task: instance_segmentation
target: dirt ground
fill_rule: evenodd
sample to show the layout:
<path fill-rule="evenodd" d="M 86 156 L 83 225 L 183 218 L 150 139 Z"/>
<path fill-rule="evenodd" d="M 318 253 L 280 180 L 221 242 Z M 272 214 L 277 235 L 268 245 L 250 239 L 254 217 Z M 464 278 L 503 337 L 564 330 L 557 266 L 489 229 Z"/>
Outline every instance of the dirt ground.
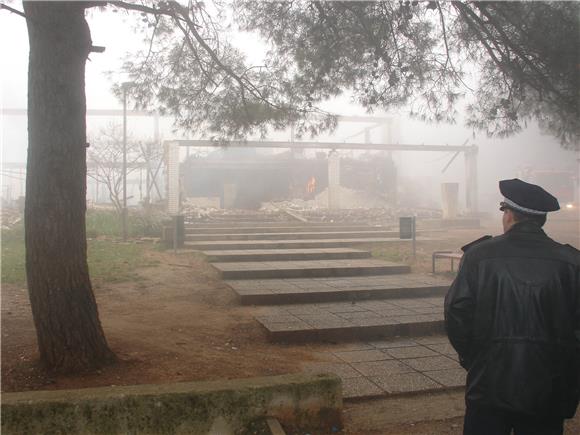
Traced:
<path fill-rule="evenodd" d="M 319 353 L 330 349 L 331 344 L 285 345 L 268 343 L 265 333 L 252 317 L 262 310 L 258 307 L 241 307 L 233 294 L 201 256 L 189 253 L 176 254 L 160 251 L 148 245 L 145 255 L 152 260 L 151 265 L 137 270 L 138 279 L 128 282 L 104 285 L 94 281 L 101 320 L 110 345 L 120 359 L 119 363 L 96 372 L 74 376 L 54 376 L 44 371 L 37 363 L 36 339 L 26 289 L 12 285 L 2 285 L 1 316 L 2 335 L 1 350 L 2 374 L 2 392 L 156 383 L 239 378 L 299 372 L 303 363 L 321 358 Z M 435 398 L 426 395 L 369 401 L 345 405 L 345 434 L 460 434 L 463 405 L 460 392 Z M 431 252 L 436 249 L 451 249 L 489 232 L 498 233 L 497 227 L 491 230 L 459 230 L 437 236 L 445 239 L 419 243 L 419 256 L 414 262 L 408 248 L 402 248 L 402 259 L 414 263 L 413 271 L 431 271 Z M 568 433 L 580 433 L 580 424 L 577 417 Z"/>

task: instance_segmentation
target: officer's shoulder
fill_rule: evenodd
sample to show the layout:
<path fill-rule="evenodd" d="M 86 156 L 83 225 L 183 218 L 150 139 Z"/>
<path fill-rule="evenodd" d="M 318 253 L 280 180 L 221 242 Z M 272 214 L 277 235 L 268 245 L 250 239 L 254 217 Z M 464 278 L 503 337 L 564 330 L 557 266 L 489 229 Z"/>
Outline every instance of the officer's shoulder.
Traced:
<path fill-rule="evenodd" d="M 461 250 L 465 253 L 469 250 L 478 245 L 494 238 L 490 235 L 486 235 L 469 243 L 461 247 Z"/>
<path fill-rule="evenodd" d="M 563 248 L 575 258 L 578 263 L 580 263 L 580 250 L 569 244 L 562 244 Z"/>

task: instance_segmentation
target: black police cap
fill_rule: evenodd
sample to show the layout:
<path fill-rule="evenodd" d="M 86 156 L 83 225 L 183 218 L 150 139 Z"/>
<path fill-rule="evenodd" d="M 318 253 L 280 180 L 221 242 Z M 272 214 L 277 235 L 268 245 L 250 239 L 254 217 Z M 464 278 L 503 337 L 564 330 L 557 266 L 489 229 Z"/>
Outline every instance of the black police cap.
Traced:
<path fill-rule="evenodd" d="M 548 212 L 556 211 L 560 209 L 558 201 L 555 197 L 546 191 L 542 187 L 516 179 L 504 180 L 499 181 L 499 187 L 501 194 L 505 197 L 505 201 L 500 205 L 525 214 L 540 215 L 544 215 Z"/>

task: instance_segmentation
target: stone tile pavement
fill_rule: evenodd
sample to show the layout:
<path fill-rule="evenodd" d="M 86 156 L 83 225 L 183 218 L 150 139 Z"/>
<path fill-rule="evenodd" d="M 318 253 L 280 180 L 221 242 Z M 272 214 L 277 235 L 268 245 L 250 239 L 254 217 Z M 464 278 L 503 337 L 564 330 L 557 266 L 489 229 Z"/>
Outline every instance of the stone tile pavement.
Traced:
<path fill-rule="evenodd" d="M 376 341 L 343 345 L 317 355 L 323 361 L 304 364 L 304 371 L 315 373 L 334 373 L 343 380 L 343 395 L 345 399 L 355 399 L 402 394 L 409 394 L 427 391 L 463 388 L 465 384 L 466 371 L 458 365 L 456 354 L 444 335 Z"/>
<path fill-rule="evenodd" d="M 323 340 L 344 340 L 363 337 L 368 333 L 377 336 L 413 335 L 439 332 L 442 326 L 443 318 L 443 297 L 424 297 L 415 299 L 397 298 L 385 300 L 368 300 L 352 302 L 317 303 L 268 307 L 266 312 L 256 318 L 268 331 L 273 340 L 300 341 Z"/>
<path fill-rule="evenodd" d="M 448 279 L 428 274 L 410 273 L 402 275 L 366 276 L 360 276 L 342 277 L 338 280 L 332 277 L 314 278 L 265 279 L 259 280 L 230 280 L 226 283 L 233 288 L 238 294 L 259 294 L 304 293 L 325 291 L 330 292 L 351 290 L 360 291 L 376 289 L 409 289 L 427 287 L 443 287 L 447 289 L 452 281 Z"/>

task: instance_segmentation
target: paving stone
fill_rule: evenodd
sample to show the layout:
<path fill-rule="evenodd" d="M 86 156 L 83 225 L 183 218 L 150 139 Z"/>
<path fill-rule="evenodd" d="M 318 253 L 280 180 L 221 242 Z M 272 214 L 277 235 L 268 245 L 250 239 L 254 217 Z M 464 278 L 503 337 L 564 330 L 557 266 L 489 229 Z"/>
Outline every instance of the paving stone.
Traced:
<path fill-rule="evenodd" d="M 298 295 L 301 299 L 296 301 L 313 302 L 336 299 L 341 300 L 359 300 L 350 310 L 343 305 L 337 309 L 346 309 L 345 312 L 358 310 L 361 306 L 367 309 L 384 311 L 389 309 L 394 311 L 388 313 L 393 315 L 416 314 L 438 314 L 442 312 L 443 300 L 440 296 L 438 300 L 438 305 L 434 305 L 430 298 L 424 297 L 430 294 L 438 294 L 442 296 L 447 289 L 449 283 L 443 286 L 433 283 L 427 284 L 419 282 L 417 278 L 407 281 L 395 275 L 382 275 L 379 280 L 374 276 L 350 276 L 339 279 L 334 277 L 318 278 L 290 278 L 280 279 L 276 278 L 276 269 L 272 269 L 272 275 L 267 279 L 260 279 L 244 280 L 238 279 L 226 281 L 229 286 L 242 297 L 242 303 L 261 304 L 280 303 L 288 303 L 293 295 Z M 420 298 L 420 302 L 412 302 L 409 308 L 392 304 L 384 305 L 381 301 L 388 301 L 397 296 L 400 302 L 402 294 L 406 297 Z M 405 274 L 405 276 L 423 276 L 420 274 Z M 363 300 L 371 297 L 382 300 Z M 430 279 L 428 275 L 424 275 L 426 281 Z M 248 281 L 256 285 L 247 285 Z"/>
<path fill-rule="evenodd" d="M 349 399 L 380 396 L 384 394 L 384 391 L 372 382 L 364 377 L 358 377 L 360 378 L 355 378 L 343 379 L 342 384 L 343 398 Z"/>
<path fill-rule="evenodd" d="M 409 266 L 377 259 L 359 259 L 345 260 L 337 259 L 331 260 L 289 261 L 257 262 L 220 262 L 212 263 L 213 267 L 220 272 L 225 279 L 237 279 L 289 278 L 306 277 L 350 276 L 357 275 L 381 275 L 411 272 Z"/>
<path fill-rule="evenodd" d="M 441 384 L 446 387 L 464 387 L 466 383 L 466 376 L 467 372 L 461 368 L 457 368 L 455 369 L 450 369 L 434 371 L 429 371 L 423 372 L 425 375 Z"/>
<path fill-rule="evenodd" d="M 456 356 L 456 352 L 452 345 L 449 343 L 441 343 L 439 344 L 430 344 L 425 346 L 432 350 L 433 350 L 443 355 L 450 356 Z"/>
<path fill-rule="evenodd" d="M 383 350 L 392 357 L 398 359 L 417 358 L 421 357 L 438 356 L 439 354 L 432 350 L 422 346 L 416 346 L 412 347 L 402 347 Z"/>
<path fill-rule="evenodd" d="M 333 314 L 324 312 L 320 312 L 322 313 L 312 314 L 304 314 L 296 315 L 297 318 L 307 323 L 320 321 L 327 320 L 336 320 L 343 321 L 345 320 Z"/>
<path fill-rule="evenodd" d="M 283 323 L 296 323 L 298 319 L 295 315 L 267 315 L 265 316 L 256 316 L 256 319 L 262 323 L 270 325 L 270 324 Z"/>
<path fill-rule="evenodd" d="M 367 311 L 366 309 L 365 311 L 360 311 L 341 313 L 335 313 L 338 315 L 342 318 L 348 320 L 352 320 L 376 318 L 383 318 L 383 317 L 376 313 Z"/>
<path fill-rule="evenodd" d="M 367 343 L 359 342 L 354 342 L 352 343 L 346 343 L 342 344 L 342 343 L 335 346 L 336 348 L 332 351 L 335 352 L 343 352 L 361 350 L 371 350 L 375 348 L 371 345 Z"/>
<path fill-rule="evenodd" d="M 413 370 L 399 361 L 391 360 L 385 361 L 364 362 L 356 363 L 352 363 L 352 366 L 363 375 L 368 377 L 375 376 L 387 376 L 401 373 L 412 372 Z"/>
<path fill-rule="evenodd" d="M 442 335 L 434 335 L 430 336 L 426 336 L 418 338 L 415 341 L 420 344 L 425 345 L 438 344 L 445 343 L 449 343 L 448 339 L 446 336 Z"/>
<path fill-rule="evenodd" d="M 393 359 L 390 356 L 379 350 L 375 349 L 365 350 L 347 351 L 335 352 L 334 354 L 344 361 L 351 363 L 356 362 L 377 361 Z"/>
<path fill-rule="evenodd" d="M 322 330 L 326 329 L 345 328 L 351 328 L 352 324 L 346 320 L 340 319 L 334 319 L 325 318 L 312 320 L 308 322 L 313 328 Z"/>
<path fill-rule="evenodd" d="M 448 369 L 454 368 L 458 368 L 459 366 L 457 362 L 451 359 L 444 356 L 436 356 L 432 357 L 427 357 L 412 359 L 405 359 L 404 363 L 416 370 L 421 372 Z"/>
<path fill-rule="evenodd" d="M 348 379 L 353 378 L 362 377 L 362 375 L 350 365 L 345 363 L 306 363 L 303 371 L 310 373 L 329 373 L 334 374 L 343 379 Z"/>
<path fill-rule="evenodd" d="M 361 327 L 383 326 L 386 328 L 399 324 L 394 318 L 380 317 L 367 317 L 369 318 L 354 319 L 350 321 L 353 326 Z"/>
<path fill-rule="evenodd" d="M 436 307 L 430 306 L 432 307 L 423 308 L 419 308 L 413 307 L 412 309 L 415 313 L 420 314 L 443 314 L 443 308 Z"/>
<path fill-rule="evenodd" d="M 405 339 L 392 339 L 394 340 L 389 340 L 371 341 L 369 344 L 379 349 L 384 349 L 397 348 L 404 347 L 417 346 L 417 343 L 413 341 Z"/>
<path fill-rule="evenodd" d="M 334 307 L 327 310 L 328 312 L 336 314 L 351 313 L 358 313 L 362 312 L 366 313 L 370 312 L 365 308 L 357 304 L 351 304 L 353 303 L 349 304 L 345 304 L 338 307 Z"/>
<path fill-rule="evenodd" d="M 272 323 L 267 326 L 268 330 L 272 332 L 300 331 L 305 330 L 309 330 L 313 329 L 311 326 L 303 323 Z"/>
<path fill-rule="evenodd" d="M 443 388 L 440 384 L 425 376 L 420 373 L 413 372 L 411 373 L 400 373 L 389 376 L 373 376 L 368 378 L 374 383 L 385 390 L 386 392 L 391 394 L 417 392 L 421 391 L 439 389 Z"/>
<path fill-rule="evenodd" d="M 299 307 L 291 307 L 287 308 L 287 312 L 291 314 L 296 316 L 305 315 L 313 315 L 320 314 L 324 312 L 319 308 L 315 306 L 303 306 Z"/>

